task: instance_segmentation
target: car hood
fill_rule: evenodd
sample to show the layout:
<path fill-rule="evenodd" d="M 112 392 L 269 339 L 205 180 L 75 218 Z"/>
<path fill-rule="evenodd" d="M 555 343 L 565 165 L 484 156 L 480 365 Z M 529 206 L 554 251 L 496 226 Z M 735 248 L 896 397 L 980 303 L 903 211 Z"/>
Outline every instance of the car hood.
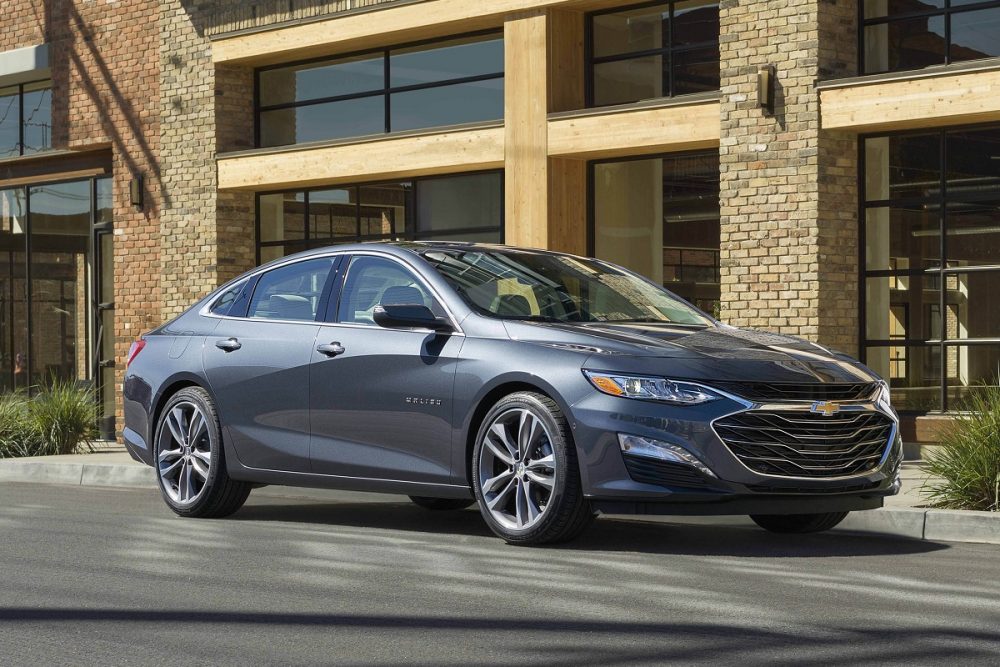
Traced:
<path fill-rule="evenodd" d="M 838 382 L 870 382 L 879 379 L 869 369 L 847 356 L 799 338 L 755 330 L 741 329 L 722 324 L 711 327 L 694 327 L 663 324 L 560 323 L 507 321 L 508 332 L 513 339 L 588 353 L 586 368 L 669 375 L 677 378 L 817 383 Z"/>

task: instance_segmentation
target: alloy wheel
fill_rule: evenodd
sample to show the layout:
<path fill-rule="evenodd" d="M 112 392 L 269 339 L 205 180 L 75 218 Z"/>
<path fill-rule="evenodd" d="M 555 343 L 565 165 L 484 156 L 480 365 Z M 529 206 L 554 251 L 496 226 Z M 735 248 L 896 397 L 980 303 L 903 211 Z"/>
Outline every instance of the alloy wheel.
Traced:
<path fill-rule="evenodd" d="M 546 513 L 556 482 L 556 462 L 549 432 L 542 420 L 531 411 L 524 408 L 515 408 L 499 414 L 486 429 L 478 463 L 478 479 L 487 510 L 496 521 L 508 529 L 521 531 L 536 525 Z"/>
<path fill-rule="evenodd" d="M 192 402 L 184 401 L 171 406 L 161 423 L 158 441 L 157 469 L 164 489 L 172 501 L 183 504 L 193 503 L 205 492 L 213 458 L 213 445 L 206 417 L 202 409 Z"/>

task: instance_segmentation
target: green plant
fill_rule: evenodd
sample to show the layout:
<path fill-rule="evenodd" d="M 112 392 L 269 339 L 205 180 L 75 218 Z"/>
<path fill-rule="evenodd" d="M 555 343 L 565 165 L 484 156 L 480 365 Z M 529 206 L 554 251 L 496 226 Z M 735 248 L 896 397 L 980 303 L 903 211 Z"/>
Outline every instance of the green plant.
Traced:
<path fill-rule="evenodd" d="M 4 458 L 41 455 L 48 453 L 45 441 L 30 413 L 30 399 L 24 394 L 19 392 L 0 395 L 0 458 Z"/>
<path fill-rule="evenodd" d="M 970 411 L 957 417 L 942 433 L 940 446 L 928 456 L 925 469 L 931 476 L 922 489 L 934 506 L 939 508 L 1000 511 L 1000 387 L 990 386 L 980 388 L 968 396 L 965 407 Z"/>
<path fill-rule="evenodd" d="M 49 386 L 44 388 L 30 401 L 29 410 L 33 422 L 47 444 L 51 454 L 72 454 L 80 444 L 90 441 L 96 434 L 97 406 L 93 390 L 73 382 L 54 380 Z"/>

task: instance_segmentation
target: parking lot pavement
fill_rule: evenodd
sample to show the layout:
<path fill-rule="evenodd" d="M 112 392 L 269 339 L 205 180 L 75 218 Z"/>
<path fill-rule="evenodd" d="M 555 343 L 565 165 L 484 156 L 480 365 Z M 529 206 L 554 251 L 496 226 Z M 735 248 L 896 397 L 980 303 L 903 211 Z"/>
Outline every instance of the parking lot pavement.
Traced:
<path fill-rule="evenodd" d="M 2 483 L 0 494 L 0 662 L 7 664 L 566 664 L 719 663 L 770 664 L 995 662 L 1000 651 L 1000 556 L 997 546 L 831 533 L 797 538 L 772 535 L 737 522 L 693 525 L 601 519 L 580 541 L 559 548 L 531 549 L 506 546 L 488 533 L 476 510 L 429 514 L 400 498 L 341 493 L 307 497 L 255 491 L 245 508 L 228 520 L 183 520 L 170 514 L 155 490 Z"/>

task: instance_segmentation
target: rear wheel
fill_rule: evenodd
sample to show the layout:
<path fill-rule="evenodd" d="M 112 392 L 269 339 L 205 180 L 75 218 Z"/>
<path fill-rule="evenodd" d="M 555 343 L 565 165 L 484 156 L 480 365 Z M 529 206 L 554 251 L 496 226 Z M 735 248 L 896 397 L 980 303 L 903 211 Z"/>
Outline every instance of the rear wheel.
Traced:
<path fill-rule="evenodd" d="M 751 519 L 761 527 L 771 532 L 791 534 L 802 534 L 820 532 L 831 529 L 837 525 L 847 516 L 849 512 L 833 512 L 829 513 L 782 515 L 750 515 Z"/>
<path fill-rule="evenodd" d="M 216 518 L 230 515 L 243 505 L 253 487 L 250 483 L 232 480 L 226 469 L 219 422 L 211 396 L 201 387 L 187 387 L 179 391 L 170 398 L 160 414 L 155 435 L 157 480 L 163 497 L 169 507 L 181 517 Z"/>
<path fill-rule="evenodd" d="M 557 404 L 546 396 L 531 392 L 518 392 L 501 399 L 485 416 L 476 439 L 471 472 L 475 494 L 486 522 L 495 533 L 510 544 L 531 545 L 568 541 L 578 536 L 593 520 L 594 514 L 589 502 L 583 495 L 575 448 L 571 439 L 569 425 Z"/>
<path fill-rule="evenodd" d="M 410 500 L 418 506 L 429 510 L 438 511 L 461 510 L 473 505 L 477 501 L 470 499 L 435 498 L 431 497 L 409 496 Z"/>

